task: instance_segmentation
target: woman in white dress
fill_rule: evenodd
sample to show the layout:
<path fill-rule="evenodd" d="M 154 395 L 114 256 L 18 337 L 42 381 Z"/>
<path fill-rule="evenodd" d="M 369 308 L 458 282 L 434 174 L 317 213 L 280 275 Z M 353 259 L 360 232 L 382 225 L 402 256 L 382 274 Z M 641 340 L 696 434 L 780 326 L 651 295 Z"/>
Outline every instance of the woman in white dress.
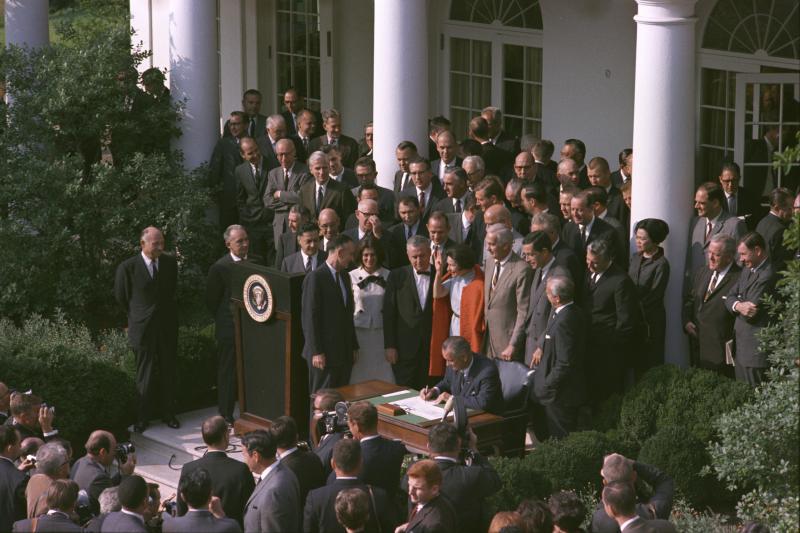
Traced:
<path fill-rule="evenodd" d="M 385 259 L 385 254 L 381 242 L 369 236 L 359 242 L 356 259 L 360 266 L 350 272 L 355 304 L 354 322 L 359 348 L 358 358 L 353 366 L 350 379 L 351 384 L 375 379 L 394 383 L 394 376 L 390 363 L 385 359 L 383 323 L 383 302 L 389 270 L 381 266 Z"/>

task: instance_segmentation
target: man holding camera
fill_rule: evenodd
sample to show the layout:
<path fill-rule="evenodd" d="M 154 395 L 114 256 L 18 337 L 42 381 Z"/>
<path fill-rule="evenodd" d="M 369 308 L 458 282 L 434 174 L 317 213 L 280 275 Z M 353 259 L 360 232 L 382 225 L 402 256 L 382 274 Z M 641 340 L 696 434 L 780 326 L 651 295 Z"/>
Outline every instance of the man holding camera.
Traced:
<path fill-rule="evenodd" d="M 161 530 L 165 533 L 185 533 L 203 532 L 226 533 L 241 533 L 241 527 L 235 520 L 225 517 L 218 499 L 212 500 L 212 478 L 208 471 L 202 468 L 198 468 L 181 477 L 178 488 L 181 499 L 188 504 L 189 511 L 186 515 L 166 519 Z"/>
<path fill-rule="evenodd" d="M 19 433 L 22 441 L 30 437 L 35 437 L 46 441 L 57 436 L 59 431 L 52 426 L 56 408 L 48 406 L 38 396 L 27 393 L 12 393 L 10 400 L 10 407 L 11 421 L 5 423 L 15 428 Z"/>
<path fill-rule="evenodd" d="M 99 497 L 103 490 L 109 487 L 119 485 L 123 476 L 128 476 L 133 473 L 136 462 L 135 453 L 125 454 L 124 459 L 120 456 L 119 472 L 112 477 L 109 473 L 109 468 L 118 456 L 118 446 L 114 435 L 107 431 L 97 430 L 91 433 L 85 445 L 87 453 L 74 464 L 71 471 L 70 478 L 76 482 L 81 490 L 86 492 L 89 498 L 91 513 L 95 515 L 100 513 Z"/>
<path fill-rule="evenodd" d="M 330 432 L 325 426 L 324 419 L 326 414 L 334 411 L 336 404 L 345 400 L 340 392 L 334 389 L 319 389 L 314 396 L 313 405 L 313 413 L 310 425 L 310 435 L 314 453 L 320 458 L 326 479 L 332 472 L 331 460 L 335 444 L 344 437 L 344 429 L 334 427 Z"/>

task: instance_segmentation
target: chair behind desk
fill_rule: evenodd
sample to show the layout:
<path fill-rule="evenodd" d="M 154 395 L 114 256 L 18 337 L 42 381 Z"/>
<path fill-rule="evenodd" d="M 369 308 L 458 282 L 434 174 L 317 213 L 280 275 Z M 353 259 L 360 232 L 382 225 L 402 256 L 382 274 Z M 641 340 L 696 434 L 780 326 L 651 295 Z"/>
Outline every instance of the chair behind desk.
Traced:
<path fill-rule="evenodd" d="M 515 361 L 507 361 L 495 359 L 501 383 L 504 406 L 505 429 L 503 439 L 505 450 L 512 450 L 516 449 L 520 440 L 524 443 L 529 416 L 528 402 L 529 392 L 532 388 L 532 375 L 528 375 L 530 369 L 522 363 Z M 524 452 L 524 444 L 520 452 L 521 456 Z"/>

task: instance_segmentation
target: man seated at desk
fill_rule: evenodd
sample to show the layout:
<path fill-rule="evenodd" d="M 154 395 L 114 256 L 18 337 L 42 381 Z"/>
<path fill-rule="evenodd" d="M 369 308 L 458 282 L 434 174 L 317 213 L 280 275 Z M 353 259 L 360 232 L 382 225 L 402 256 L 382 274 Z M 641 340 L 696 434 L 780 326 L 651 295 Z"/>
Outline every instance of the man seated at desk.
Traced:
<path fill-rule="evenodd" d="M 420 397 L 427 401 L 444 402 L 452 396 L 462 397 L 465 408 L 481 410 L 501 415 L 503 408 L 502 390 L 498 370 L 494 363 L 483 355 L 473 353 L 468 342 L 461 336 L 451 336 L 445 340 L 442 346 L 442 353 L 447 366 L 444 378 L 432 389 L 426 387 L 420 391 Z"/>

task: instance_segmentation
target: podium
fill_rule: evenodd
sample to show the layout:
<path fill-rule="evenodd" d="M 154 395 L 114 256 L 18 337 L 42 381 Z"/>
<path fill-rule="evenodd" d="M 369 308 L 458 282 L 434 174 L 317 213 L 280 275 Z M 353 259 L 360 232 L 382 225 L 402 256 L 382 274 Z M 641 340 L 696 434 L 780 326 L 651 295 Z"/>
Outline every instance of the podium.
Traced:
<path fill-rule="evenodd" d="M 275 418 L 285 415 L 293 416 L 301 436 L 307 432 L 310 410 L 307 364 L 301 355 L 303 346 L 300 309 L 303 274 L 290 274 L 251 263 L 239 263 L 233 266 L 231 284 L 231 302 L 234 324 L 240 418 L 235 421 L 234 432 L 239 435 L 258 429 L 267 429 Z"/>

